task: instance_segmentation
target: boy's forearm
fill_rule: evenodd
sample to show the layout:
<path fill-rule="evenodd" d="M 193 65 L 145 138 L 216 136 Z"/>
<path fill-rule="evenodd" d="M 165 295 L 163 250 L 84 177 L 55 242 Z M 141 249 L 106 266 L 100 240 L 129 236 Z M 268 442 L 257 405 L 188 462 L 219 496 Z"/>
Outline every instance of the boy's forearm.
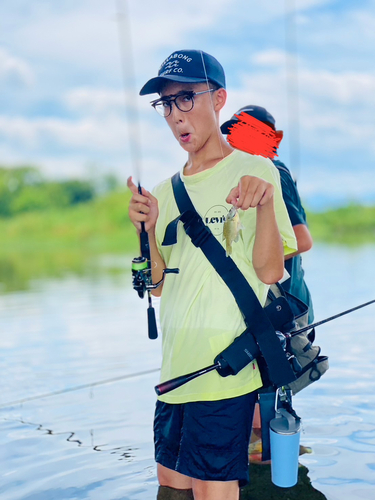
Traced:
<path fill-rule="evenodd" d="M 312 237 L 306 224 L 299 224 L 292 227 L 294 231 L 297 243 L 297 251 L 292 253 L 285 256 L 285 261 L 293 257 L 309 250 L 312 248 L 313 242 Z"/>
<path fill-rule="evenodd" d="M 259 279 L 266 284 L 272 284 L 278 281 L 282 278 L 284 270 L 284 253 L 282 241 L 277 224 L 272 197 L 269 202 L 262 206 L 257 206 L 256 233 L 253 251 L 253 265 Z"/>

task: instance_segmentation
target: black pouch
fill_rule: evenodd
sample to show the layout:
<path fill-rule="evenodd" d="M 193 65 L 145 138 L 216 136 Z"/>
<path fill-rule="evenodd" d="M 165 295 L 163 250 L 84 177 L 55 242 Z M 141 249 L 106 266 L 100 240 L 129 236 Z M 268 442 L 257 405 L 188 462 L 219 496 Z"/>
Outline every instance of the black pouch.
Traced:
<path fill-rule="evenodd" d="M 269 303 L 264 309 L 264 310 L 271 322 L 275 330 L 283 332 L 289 331 L 294 328 L 294 314 L 288 301 L 285 296 L 280 296 L 269 302 Z"/>

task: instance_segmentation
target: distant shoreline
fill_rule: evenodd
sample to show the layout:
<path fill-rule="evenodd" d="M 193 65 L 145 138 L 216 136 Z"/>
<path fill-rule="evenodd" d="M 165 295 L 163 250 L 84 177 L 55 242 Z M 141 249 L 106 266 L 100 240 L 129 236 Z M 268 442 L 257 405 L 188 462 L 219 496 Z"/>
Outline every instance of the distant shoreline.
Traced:
<path fill-rule="evenodd" d="M 130 257 L 139 255 L 139 245 L 135 230 L 128 217 L 128 207 L 130 192 L 123 188 L 86 202 L 63 208 L 51 208 L 20 213 L 9 217 L 0 217 L 0 232 L 1 236 L 0 255 L 0 293 L 29 289 L 33 280 L 60 278 L 69 275 L 97 277 L 103 273 L 117 275 L 124 272 L 128 261 L 130 282 Z M 307 213 L 309 224 L 315 243 L 321 242 L 355 246 L 368 243 L 375 243 L 375 207 L 350 206 L 321 213 Z M 124 261 L 113 260 L 104 268 L 100 265 L 101 257 L 108 254 L 126 257 Z"/>
<path fill-rule="evenodd" d="M 134 228 L 128 217 L 128 203 L 131 195 L 127 189 L 122 188 L 87 202 L 61 209 L 36 210 L 0 218 L 0 231 L 2 235 L 2 243 L 0 247 L 0 255 L 6 255 L 10 253 L 60 252 L 64 250 L 83 250 L 89 254 L 137 252 L 138 243 Z M 348 205 L 340 208 L 317 213 L 308 212 L 307 217 L 310 230 L 315 241 L 353 245 L 375 242 L 375 206 Z"/>
<path fill-rule="evenodd" d="M 375 206 L 366 206 L 355 204 L 349 204 L 346 206 L 317 213 L 311 212 L 307 213 L 308 224 L 314 240 L 318 242 L 337 243 L 353 246 L 369 243 L 375 243 Z"/>

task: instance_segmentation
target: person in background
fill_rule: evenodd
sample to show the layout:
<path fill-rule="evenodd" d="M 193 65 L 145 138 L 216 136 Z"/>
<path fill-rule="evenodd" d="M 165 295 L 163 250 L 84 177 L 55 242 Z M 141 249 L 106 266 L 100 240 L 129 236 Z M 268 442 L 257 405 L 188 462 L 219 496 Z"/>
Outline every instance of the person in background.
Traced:
<path fill-rule="evenodd" d="M 301 254 L 311 249 L 313 242 L 307 223 L 305 211 L 302 205 L 297 186 L 288 168 L 280 161 L 270 157 L 280 174 L 283 198 L 286 205 L 296 238 L 298 247 L 297 251 L 285 256 L 285 267 L 290 276 L 287 280 L 282 283 L 282 288 L 302 300 L 309 308 L 308 322 L 312 324 L 314 317 L 312 299 L 308 288 L 305 282 Z M 245 113 L 271 128 L 275 132 L 276 142 L 279 145 L 283 137 L 283 131 L 276 129 L 274 117 L 264 108 L 256 105 L 248 105 L 238 110 L 232 118 L 221 125 L 221 133 L 228 135 L 227 140 L 229 139 L 231 132 L 231 127 L 239 121 L 238 115 Z M 255 139 L 249 136 L 249 142 Z"/>
<path fill-rule="evenodd" d="M 285 268 L 291 277 L 282 282 L 282 288 L 302 300 L 309 308 L 308 322 L 312 323 L 314 318 L 313 307 L 310 293 L 304 279 L 304 271 L 302 265 L 302 259 L 300 254 L 311 249 L 313 241 L 307 225 L 306 216 L 295 181 L 285 164 L 278 160 L 273 159 L 277 149 L 283 137 L 283 131 L 276 129 L 274 117 L 264 108 L 256 105 L 248 105 L 240 109 L 227 121 L 221 125 L 221 132 L 227 136 L 227 140 L 234 146 L 251 152 L 265 150 L 256 140 L 260 141 L 261 137 L 253 134 L 254 128 L 243 126 L 241 133 L 241 148 L 231 139 L 231 128 L 242 120 L 240 114 L 245 113 L 272 129 L 275 134 L 274 139 L 277 148 L 270 148 L 268 156 L 278 169 L 280 176 L 283 197 L 296 238 L 298 248 L 296 252 L 285 255 Z M 253 432 L 249 449 L 250 461 L 259 462 L 261 455 L 261 418 L 258 403 L 254 409 L 253 426 Z"/>

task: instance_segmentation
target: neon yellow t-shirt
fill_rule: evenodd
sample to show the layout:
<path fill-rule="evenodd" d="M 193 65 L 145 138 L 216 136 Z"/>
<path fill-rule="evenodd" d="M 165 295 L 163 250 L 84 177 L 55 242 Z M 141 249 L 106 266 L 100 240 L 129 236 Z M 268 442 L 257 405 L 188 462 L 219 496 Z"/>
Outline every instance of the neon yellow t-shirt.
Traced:
<path fill-rule="evenodd" d="M 180 274 L 167 274 L 163 287 L 160 308 L 160 320 L 163 335 L 161 381 L 165 381 L 197 370 L 212 364 L 215 357 L 245 330 L 245 325 L 240 311 L 231 292 L 199 248 L 195 247 L 185 232 L 182 223 L 178 224 L 177 244 L 170 246 L 161 246 L 168 223 L 180 215 L 174 198 L 170 178 L 157 186 L 153 193 L 159 202 L 159 216 L 156 228 L 156 238 L 160 253 L 167 267 L 180 269 Z M 285 254 L 294 252 L 297 248 L 293 230 L 282 197 L 278 171 L 270 160 L 236 150 L 212 168 L 190 176 L 180 174 L 193 204 L 205 223 L 222 244 L 223 223 L 230 207 L 225 200 L 231 189 L 237 185 L 242 176 L 250 175 L 262 178 L 275 185 L 274 203 L 277 222 L 284 245 Z M 215 371 L 206 374 L 159 398 L 166 403 L 180 403 L 219 400 L 240 396 L 255 390 L 263 385 L 256 361 L 252 362 L 235 376 L 222 377 Z M 243 228 L 239 241 L 233 243 L 231 256 L 252 287 L 262 304 L 264 305 L 269 287 L 259 280 L 252 265 L 252 252 L 255 236 L 256 208 L 238 212 Z"/>

